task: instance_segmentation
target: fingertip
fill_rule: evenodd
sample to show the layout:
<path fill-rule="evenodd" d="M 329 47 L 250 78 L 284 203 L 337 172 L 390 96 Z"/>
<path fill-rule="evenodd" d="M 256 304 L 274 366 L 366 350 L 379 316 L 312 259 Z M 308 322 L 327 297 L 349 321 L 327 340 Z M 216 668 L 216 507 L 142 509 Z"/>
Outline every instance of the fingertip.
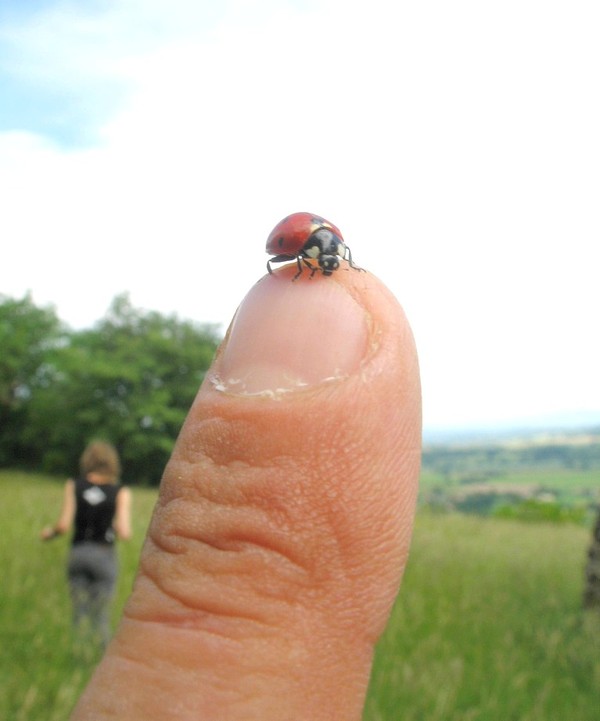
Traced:
<path fill-rule="evenodd" d="M 386 286 L 373 274 L 348 267 L 329 277 L 304 275 L 294 280 L 293 269 L 287 266 L 261 279 L 246 295 L 236 313 L 213 365 L 207 376 L 213 388 L 219 392 L 243 395 L 260 395 L 278 398 L 284 394 L 363 373 L 367 364 L 380 354 L 379 364 L 375 362 L 374 372 L 394 373 L 395 366 L 402 365 L 406 383 L 420 387 L 418 363 L 412 332 L 400 304 Z"/>
<path fill-rule="evenodd" d="M 308 275 L 292 280 L 288 269 L 283 269 L 264 277 L 251 289 L 242 302 L 233 320 L 211 375 L 214 387 L 229 394 L 278 396 L 325 382 L 346 377 L 357 370 L 366 352 L 368 335 L 367 320 L 364 310 L 341 285 L 321 276 L 312 277 Z"/>

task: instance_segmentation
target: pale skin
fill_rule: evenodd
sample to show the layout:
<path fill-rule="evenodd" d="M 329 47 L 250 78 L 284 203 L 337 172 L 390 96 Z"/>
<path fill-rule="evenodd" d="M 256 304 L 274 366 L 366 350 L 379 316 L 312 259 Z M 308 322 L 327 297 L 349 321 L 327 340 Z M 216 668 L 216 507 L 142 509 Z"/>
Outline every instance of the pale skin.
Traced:
<path fill-rule="evenodd" d="M 361 717 L 376 642 L 384 629 L 406 564 L 411 536 L 420 459 L 420 391 L 418 365 L 412 334 L 398 302 L 372 274 L 353 271 L 345 263 L 330 277 L 304 275 L 294 282 L 295 264 L 262 279 L 246 297 L 188 415 L 161 484 L 160 494 L 141 557 L 139 574 L 116 635 L 73 714 L 72 721 L 155 721 L 174 718 L 183 721 L 358 721 Z"/>
<path fill-rule="evenodd" d="M 73 479 L 69 479 L 65 482 L 61 511 L 58 519 L 54 526 L 44 528 L 40 535 L 43 540 L 50 540 L 58 535 L 62 535 L 69 532 L 73 525 L 76 509 L 75 486 Z M 125 541 L 130 540 L 132 534 L 131 525 L 131 494 L 129 488 L 121 488 L 116 500 L 115 516 L 113 522 L 113 527 L 118 538 Z M 93 472 L 86 475 L 87 480 L 98 485 L 113 483 L 112 479 L 98 473 Z"/>

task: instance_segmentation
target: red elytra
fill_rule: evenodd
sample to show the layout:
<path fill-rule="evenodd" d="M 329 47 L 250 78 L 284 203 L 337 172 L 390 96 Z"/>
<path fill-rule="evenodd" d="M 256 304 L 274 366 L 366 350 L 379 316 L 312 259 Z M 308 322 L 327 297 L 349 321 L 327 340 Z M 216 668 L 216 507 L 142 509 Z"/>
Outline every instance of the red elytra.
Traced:
<path fill-rule="evenodd" d="M 340 230 L 334 224 L 315 214 L 300 212 L 288 216 L 277 224 L 267 239 L 266 252 L 273 256 L 267 262 L 268 273 L 272 273 L 271 263 L 276 263 L 296 260 L 298 268 L 294 280 L 300 276 L 305 266 L 309 269 L 312 277 L 319 270 L 327 277 L 340 267 L 340 259 L 347 260 L 351 267 L 360 270 L 353 262 L 350 250 L 345 244 Z"/>

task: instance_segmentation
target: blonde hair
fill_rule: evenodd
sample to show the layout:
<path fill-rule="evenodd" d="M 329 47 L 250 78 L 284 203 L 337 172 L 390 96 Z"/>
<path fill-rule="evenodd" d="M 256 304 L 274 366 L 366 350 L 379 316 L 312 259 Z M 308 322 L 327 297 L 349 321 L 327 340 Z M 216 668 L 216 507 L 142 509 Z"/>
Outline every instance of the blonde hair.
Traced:
<path fill-rule="evenodd" d="M 85 449 L 80 458 L 80 471 L 84 478 L 88 474 L 94 472 L 104 476 L 114 483 L 119 479 L 121 472 L 121 466 L 119 456 L 117 450 L 109 443 L 102 441 L 92 441 Z"/>

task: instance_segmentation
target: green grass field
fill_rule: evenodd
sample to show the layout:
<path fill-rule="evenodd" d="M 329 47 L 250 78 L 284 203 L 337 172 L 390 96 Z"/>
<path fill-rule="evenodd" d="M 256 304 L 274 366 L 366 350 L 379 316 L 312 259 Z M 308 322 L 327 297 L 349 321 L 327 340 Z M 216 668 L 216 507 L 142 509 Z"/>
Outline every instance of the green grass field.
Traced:
<path fill-rule="evenodd" d="M 537 485 L 549 491 L 553 491 L 563 500 L 568 502 L 580 499 L 589 500 L 591 496 L 596 500 L 600 478 L 600 471 L 593 469 L 586 470 L 558 468 L 531 468 L 522 470 L 511 470 L 505 473 L 499 472 L 486 474 L 485 482 L 490 483 L 498 482 L 515 485 Z M 459 478 L 444 478 L 440 473 L 424 468 L 421 475 L 421 492 L 426 492 L 436 487 L 442 487 L 449 491 L 465 485 Z"/>
<path fill-rule="evenodd" d="M 418 517 L 411 556 L 401 593 L 385 635 L 379 645 L 364 717 L 366 721 L 594 721 L 600 717 L 600 613 L 581 612 L 582 572 L 590 531 L 575 525 L 526 524 L 472 517 L 421 513 Z M 0 593 L 0 718 L 12 721 L 65 721 L 97 659 L 73 655 L 68 602 L 64 573 L 66 538 L 43 545 L 37 538 L 42 526 L 55 520 L 62 496 L 62 485 L 41 476 L 0 471 L 3 502 L 0 506 L 1 549 L 3 576 Z M 134 577 L 138 556 L 156 492 L 134 489 L 135 541 L 119 546 L 122 570 L 114 620 L 119 614 Z"/>

